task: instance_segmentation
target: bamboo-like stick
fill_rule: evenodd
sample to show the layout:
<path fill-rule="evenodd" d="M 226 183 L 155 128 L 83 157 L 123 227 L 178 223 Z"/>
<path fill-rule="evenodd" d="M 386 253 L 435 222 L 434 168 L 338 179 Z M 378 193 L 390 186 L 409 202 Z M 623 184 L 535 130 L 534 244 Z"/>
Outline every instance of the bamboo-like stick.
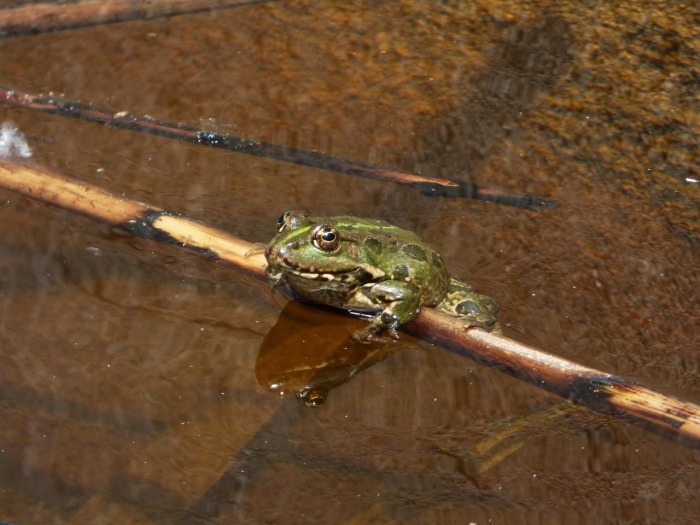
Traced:
<path fill-rule="evenodd" d="M 419 335 L 452 350 L 575 402 L 624 416 L 654 432 L 675 438 L 688 445 L 700 448 L 700 406 L 654 391 L 626 378 L 602 372 L 546 353 L 513 340 L 478 329 L 463 330 L 459 320 L 429 308 L 423 308 L 419 316 L 405 327 L 406 331 Z M 141 237 L 174 243 L 230 265 L 261 279 L 265 278 L 265 260 L 257 245 L 246 242 L 216 229 L 166 210 L 112 194 L 91 184 L 80 182 L 35 165 L 0 159 L 0 186 L 126 230 Z"/>
<path fill-rule="evenodd" d="M 211 10 L 265 2 L 270 0 L 84 0 L 72 3 L 40 2 L 0 9 L 0 37 L 15 36 L 82 27 L 138 19 L 150 19 L 207 10 Z"/>
<path fill-rule="evenodd" d="M 700 449 L 700 406 L 647 388 L 628 378 L 611 374 L 552 355 L 505 337 L 480 330 L 461 330 L 453 319 L 432 309 L 425 309 L 407 328 L 409 332 L 427 335 L 433 342 L 447 348 L 579 404 L 625 417 L 658 434 L 676 438 L 688 445 Z"/>
<path fill-rule="evenodd" d="M 31 163 L 17 163 L 0 158 L 0 186 L 36 199 L 123 229 L 139 237 L 174 243 L 220 261 L 263 280 L 266 261 L 261 252 L 251 256 L 251 252 L 260 251 L 260 246 L 242 240 L 199 222 L 182 216 L 176 213 L 113 194 L 91 184 L 78 181 Z"/>
<path fill-rule="evenodd" d="M 534 211 L 555 205 L 554 201 L 529 195 L 514 194 L 458 180 L 429 177 L 366 164 L 319 153 L 260 141 L 255 141 L 236 136 L 197 129 L 186 125 L 162 121 L 82 104 L 55 96 L 44 96 L 26 93 L 0 86 L 0 104 L 34 110 L 101 123 L 113 127 L 161 136 L 207 146 L 311 167 L 346 174 L 411 186 L 427 196 L 460 197 L 488 201 Z"/>

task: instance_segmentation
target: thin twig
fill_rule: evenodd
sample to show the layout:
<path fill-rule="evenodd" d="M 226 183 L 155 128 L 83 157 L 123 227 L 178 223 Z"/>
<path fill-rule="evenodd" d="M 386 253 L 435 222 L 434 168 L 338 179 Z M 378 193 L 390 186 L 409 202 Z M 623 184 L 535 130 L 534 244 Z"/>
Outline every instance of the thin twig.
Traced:
<path fill-rule="evenodd" d="M 25 93 L 0 86 L 0 104 L 24 108 L 101 123 L 113 127 L 157 135 L 184 141 L 297 164 L 325 170 L 411 186 L 428 196 L 459 197 L 488 201 L 531 210 L 536 210 L 554 205 L 554 201 L 527 195 L 513 194 L 457 180 L 427 177 L 361 163 L 315 152 L 259 141 L 255 141 L 231 135 L 201 130 L 186 125 L 162 121 L 82 104 L 54 96 L 44 96 Z"/>
<path fill-rule="evenodd" d="M 580 404 L 626 416 L 647 429 L 666 436 L 671 436 L 688 445 L 700 448 L 700 406 L 654 391 L 626 378 L 602 372 L 546 353 L 513 340 L 478 329 L 463 330 L 459 320 L 424 307 L 419 316 L 404 328 L 438 344 Z M 260 279 L 264 279 L 265 260 L 257 246 L 176 213 L 112 194 L 98 187 L 75 180 L 34 165 L 0 160 L 0 186 L 25 195 L 107 223 L 144 238 L 174 243 L 244 271 Z"/>
<path fill-rule="evenodd" d="M 220 9 L 267 2 L 273 0 L 85 0 L 72 3 L 40 2 L 13 7 L 0 8 L 0 37 L 16 36 L 105 24 L 130 20 L 149 19 L 191 13 L 200 11 Z"/>

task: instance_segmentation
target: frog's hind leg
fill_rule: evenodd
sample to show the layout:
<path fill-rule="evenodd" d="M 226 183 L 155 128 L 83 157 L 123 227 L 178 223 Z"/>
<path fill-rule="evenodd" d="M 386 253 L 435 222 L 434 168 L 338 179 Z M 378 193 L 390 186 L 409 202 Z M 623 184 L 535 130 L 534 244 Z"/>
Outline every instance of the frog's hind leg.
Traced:
<path fill-rule="evenodd" d="M 440 311 L 459 318 L 465 321 L 465 329 L 474 326 L 482 328 L 490 332 L 498 334 L 502 333 L 501 327 L 498 321 L 499 305 L 493 298 L 478 293 L 468 284 L 451 278 L 444 298 L 435 308 Z"/>

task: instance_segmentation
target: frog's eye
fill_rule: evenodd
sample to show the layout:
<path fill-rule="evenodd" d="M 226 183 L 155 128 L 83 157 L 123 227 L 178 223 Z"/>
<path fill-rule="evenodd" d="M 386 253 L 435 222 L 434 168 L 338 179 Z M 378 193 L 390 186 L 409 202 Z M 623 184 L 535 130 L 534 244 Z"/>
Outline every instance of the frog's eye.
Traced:
<path fill-rule="evenodd" d="M 340 245 L 340 238 L 336 229 L 331 226 L 321 226 L 314 232 L 313 242 L 314 246 L 324 251 L 330 252 L 335 250 Z"/>
<path fill-rule="evenodd" d="M 279 232 L 283 231 L 286 223 L 286 219 L 290 216 L 292 212 L 288 211 L 279 216 L 277 220 L 277 228 Z"/>

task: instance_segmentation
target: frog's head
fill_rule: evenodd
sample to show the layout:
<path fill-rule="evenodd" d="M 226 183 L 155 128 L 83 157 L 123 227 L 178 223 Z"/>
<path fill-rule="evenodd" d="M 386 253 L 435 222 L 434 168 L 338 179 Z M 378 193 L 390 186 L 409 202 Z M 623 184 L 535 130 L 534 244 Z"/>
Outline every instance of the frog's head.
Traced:
<path fill-rule="evenodd" d="M 331 281 L 365 267 L 357 241 L 347 230 L 344 235 L 342 224 L 336 219 L 326 218 L 312 218 L 303 213 L 287 212 L 278 219 L 278 233 L 267 246 L 265 253 L 269 268 L 285 274 L 292 274 L 308 279 Z"/>

